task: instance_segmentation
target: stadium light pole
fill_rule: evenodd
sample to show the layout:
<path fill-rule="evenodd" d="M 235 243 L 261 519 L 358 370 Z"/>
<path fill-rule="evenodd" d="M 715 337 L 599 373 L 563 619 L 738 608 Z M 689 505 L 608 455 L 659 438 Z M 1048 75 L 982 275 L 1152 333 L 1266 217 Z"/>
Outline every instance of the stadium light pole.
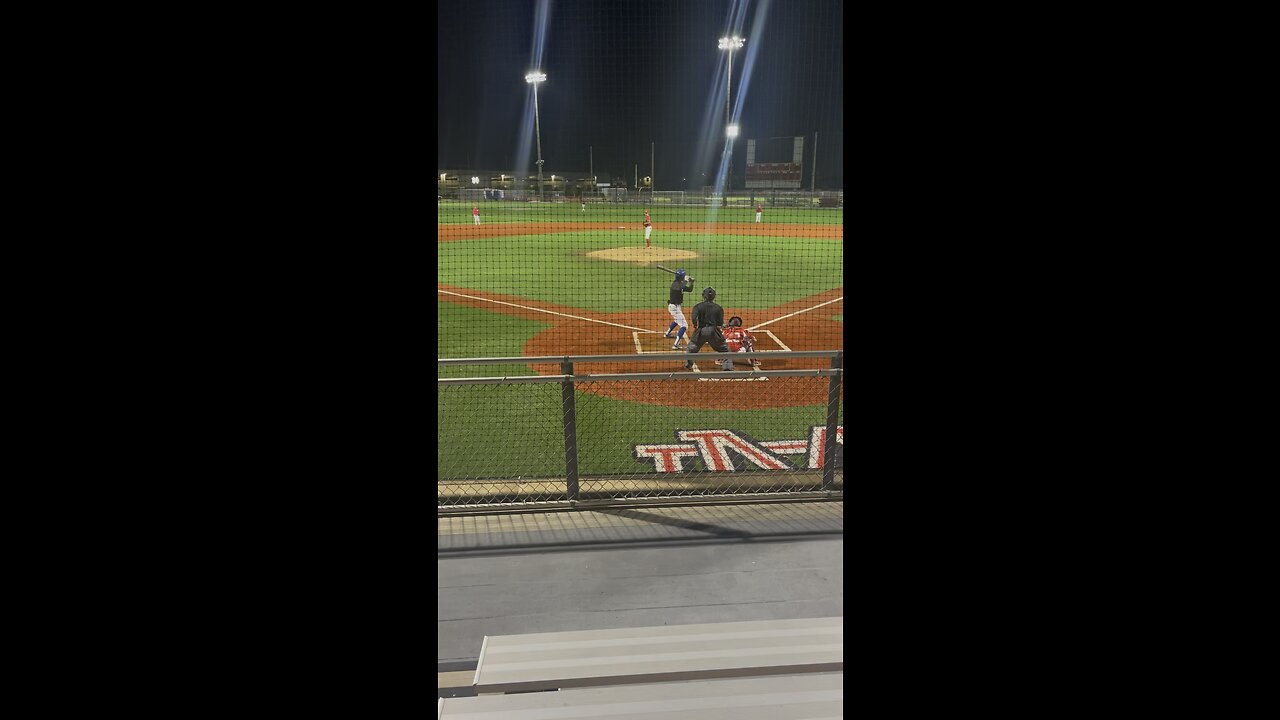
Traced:
<path fill-rule="evenodd" d="M 726 80 L 726 124 L 730 119 L 730 89 L 732 70 L 732 55 L 734 50 L 742 48 L 745 42 L 745 40 L 736 36 L 724 37 L 719 40 L 718 47 L 723 50 L 727 49 L 729 51 L 728 62 L 728 72 Z"/>
<path fill-rule="evenodd" d="M 543 192 L 543 160 L 541 155 L 540 142 L 540 127 L 538 111 L 537 91 L 538 83 L 542 82 L 546 80 L 546 74 L 535 71 L 525 75 L 526 82 L 533 85 L 535 104 L 535 132 L 536 136 L 538 157 L 537 162 L 538 167 L 539 199 L 540 203 L 544 201 Z"/>
<path fill-rule="evenodd" d="M 737 126 L 729 125 L 731 121 L 731 92 L 732 60 L 733 50 L 743 48 L 745 39 L 735 36 L 720 38 L 718 44 L 719 49 L 728 50 L 728 71 L 726 79 L 726 112 L 725 121 L 728 128 L 726 143 L 729 163 L 726 173 L 726 204 L 727 202 L 727 191 L 731 185 L 732 168 L 731 164 L 733 139 L 737 134 Z"/>
<path fill-rule="evenodd" d="M 727 206 L 727 197 L 731 188 L 732 154 L 732 149 L 734 140 L 739 134 L 739 126 L 735 124 L 729 124 L 726 129 L 726 141 L 728 145 L 728 166 L 726 169 L 726 185 L 722 205 Z"/>

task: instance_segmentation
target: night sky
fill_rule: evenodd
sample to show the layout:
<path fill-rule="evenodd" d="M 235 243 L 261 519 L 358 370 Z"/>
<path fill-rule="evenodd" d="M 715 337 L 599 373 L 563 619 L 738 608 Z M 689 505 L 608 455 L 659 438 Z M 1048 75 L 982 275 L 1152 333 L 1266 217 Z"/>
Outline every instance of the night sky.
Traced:
<path fill-rule="evenodd" d="M 537 89 L 545 174 L 587 172 L 589 145 L 593 146 L 596 175 L 632 178 L 633 163 L 639 163 L 641 176 L 649 175 L 650 140 L 656 141 L 656 190 L 697 189 L 701 171 L 712 177 L 724 142 L 724 51 L 717 49 L 717 39 L 729 33 L 730 0 L 553 0 L 550 10 L 541 68 L 549 78 Z M 733 105 L 743 90 L 743 70 L 754 48 L 755 56 L 739 119 L 742 130 L 734 149 L 734 187 L 742 187 L 747 138 L 800 135 L 805 137 L 804 186 L 809 187 L 813 133 L 818 131 L 817 187 L 840 188 L 843 180 L 843 21 L 841 0 L 770 0 L 762 30 L 756 30 L 756 19 L 766 2 L 749 0 L 738 33 L 748 45 L 733 54 Z M 537 0 L 466 0 L 438 5 L 438 168 L 516 169 L 525 114 L 528 118 L 528 169 L 535 174 L 531 91 L 523 76 L 531 67 Z"/>

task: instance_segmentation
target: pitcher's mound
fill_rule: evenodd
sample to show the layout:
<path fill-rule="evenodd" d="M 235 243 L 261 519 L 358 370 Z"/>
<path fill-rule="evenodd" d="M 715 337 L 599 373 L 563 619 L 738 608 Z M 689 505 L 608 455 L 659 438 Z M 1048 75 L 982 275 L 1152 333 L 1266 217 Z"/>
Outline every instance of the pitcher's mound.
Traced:
<path fill-rule="evenodd" d="M 613 261 L 634 262 L 649 262 L 660 263 L 668 261 L 694 258 L 698 257 L 697 253 L 690 251 L 657 247 L 647 249 L 643 247 L 621 247 L 595 251 L 588 253 L 588 257 Z"/>

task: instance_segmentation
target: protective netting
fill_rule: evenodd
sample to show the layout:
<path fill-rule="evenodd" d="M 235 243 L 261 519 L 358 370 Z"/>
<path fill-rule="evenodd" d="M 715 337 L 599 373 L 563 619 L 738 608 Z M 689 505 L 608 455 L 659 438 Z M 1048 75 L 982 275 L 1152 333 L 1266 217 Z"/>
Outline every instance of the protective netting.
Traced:
<path fill-rule="evenodd" d="M 645 363 L 634 355 L 606 361 L 573 359 L 561 364 L 529 363 L 540 371 L 537 375 L 500 377 L 492 370 L 485 373 L 454 372 L 452 378 L 438 381 L 437 456 L 438 502 L 440 507 L 720 495 L 819 493 L 834 496 L 843 492 L 844 423 L 840 369 L 756 371 L 742 358 L 728 372 L 704 356 L 694 372 L 618 372 Z M 782 367 L 786 353 L 768 359 L 771 366 Z"/>
<path fill-rule="evenodd" d="M 838 0 L 773 1 L 653 0 L 611 4 L 588 0 L 483 0 L 438 4 L 438 355 L 443 358 L 669 352 L 674 341 L 688 342 L 705 288 L 712 287 L 721 313 L 701 318 L 706 326 L 739 315 L 757 350 L 837 350 L 843 347 L 843 108 L 842 3 Z M 693 279 L 691 291 L 671 296 L 677 269 Z M 527 365 L 514 364 L 511 374 L 533 374 Z M 475 375 L 472 369 L 446 368 L 448 372 Z"/>

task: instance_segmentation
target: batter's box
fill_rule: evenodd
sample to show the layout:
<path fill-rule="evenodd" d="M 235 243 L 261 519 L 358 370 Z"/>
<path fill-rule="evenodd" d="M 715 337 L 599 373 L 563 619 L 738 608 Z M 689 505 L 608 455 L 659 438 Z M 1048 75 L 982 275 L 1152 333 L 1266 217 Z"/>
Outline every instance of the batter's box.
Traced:
<path fill-rule="evenodd" d="M 633 340 L 638 354 L 670 353 L 674 351 L 671 346 L 673 339 L 663 337 L 661 333 L 633 331 Z M 767 330 L 754 332 L 757 342 L 757 353 L 791 351 L 775 334 Z M 743 382 L 766 381 L 770 378 L 765 377 L 755 378 L 721 378 L 710 377 L 699 379 L 699 382 Z M 776 349 L 769 347 L 768 337 L 776 345 Z M 692 372 L 701 372 L 696 363 Z M 709 345 L 704 345 L 704 350 L 711 351 Z"/>

